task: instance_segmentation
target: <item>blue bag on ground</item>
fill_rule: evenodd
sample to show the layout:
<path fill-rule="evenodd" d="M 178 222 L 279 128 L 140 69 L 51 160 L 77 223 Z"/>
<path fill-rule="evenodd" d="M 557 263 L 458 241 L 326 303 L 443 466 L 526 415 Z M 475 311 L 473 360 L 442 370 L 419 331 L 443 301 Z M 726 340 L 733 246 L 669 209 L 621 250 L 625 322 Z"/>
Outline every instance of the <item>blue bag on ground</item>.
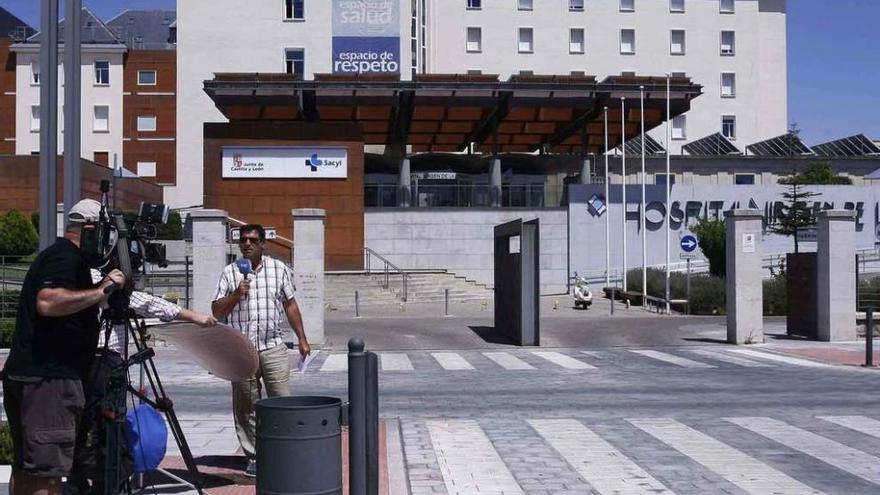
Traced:
<path fill-rule="evenodd" d="M 164 416 L 147 404 L 140 404 L 135 409 L 128 412 L 126 420 L 126 431 L 130 450 L 134 463 L 134 472 L 143 473 L 157 468 L 165 456 L 167 440 L 167 429 Z"/>

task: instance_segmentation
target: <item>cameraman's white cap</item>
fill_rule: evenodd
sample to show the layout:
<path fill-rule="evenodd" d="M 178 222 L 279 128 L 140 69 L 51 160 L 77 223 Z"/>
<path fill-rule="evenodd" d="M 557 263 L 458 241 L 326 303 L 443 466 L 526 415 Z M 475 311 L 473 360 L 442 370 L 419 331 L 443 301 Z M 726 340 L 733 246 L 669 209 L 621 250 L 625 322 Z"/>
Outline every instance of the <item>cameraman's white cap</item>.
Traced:
<path fill-rule="evenodd" d="M 76 203 L 70 210 L 67 215 L 67 219 L 69 223 L 79 223 L 96 222 L 99 220 L 101 208 L 101 203 L 93 199 L 83 199 Z"/>

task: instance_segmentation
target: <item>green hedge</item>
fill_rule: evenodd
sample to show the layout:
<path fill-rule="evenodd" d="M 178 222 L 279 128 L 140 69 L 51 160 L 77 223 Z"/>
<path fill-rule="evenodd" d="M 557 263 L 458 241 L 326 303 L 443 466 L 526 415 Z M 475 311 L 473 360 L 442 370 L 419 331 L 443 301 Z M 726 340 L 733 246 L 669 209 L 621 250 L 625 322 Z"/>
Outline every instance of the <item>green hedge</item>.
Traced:
<path fill-rule="evenodd" d="M 3 319 L 0 319 L 0 348 L 7 349 L 11 347 L 12 339 L 14 334 L 15 326 L 15 320 L 12 318 L 7 318 Z"/>
<path fill-rule="evenodd" d="M 4 256 L 21 257 L 34 253 L 37 249 L 39 244 L 39 240 L 37 232 L 31 223 L 21 212 L 16 209 L 11 209 L 4 214 L 0 219 L 0 255 Z"/>
<path fill-rule="evenodd" d="M 13 446 L 9 426 L 7 422 L 2 422 L 0 425 L 0 464 L 9 465 L 13 463 Z"/>

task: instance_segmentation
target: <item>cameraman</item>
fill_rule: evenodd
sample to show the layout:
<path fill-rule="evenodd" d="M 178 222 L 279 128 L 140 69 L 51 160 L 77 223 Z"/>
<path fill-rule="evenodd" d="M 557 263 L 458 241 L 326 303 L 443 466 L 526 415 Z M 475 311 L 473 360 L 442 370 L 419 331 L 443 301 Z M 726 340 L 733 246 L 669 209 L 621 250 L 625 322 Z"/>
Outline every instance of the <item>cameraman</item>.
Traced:
<path fill-rule="evenodd" d="M 13 442 L 14 458 L 10 490 L 13 495 L 37 493 L 60 494 L 62 490 L 61 478 L 69 474 L 72 466 L 76 433 L 85 400 L 82 381 L 87 375 L 97 347 L 99 330 L 98 310 L 100 305 L 105 304 L 112 290 L 125 284 L 125 277 L 121 271 L 113 270 L 96 286 L 92 281 L 89 267 L 80 248 L 82 224 L 98 221 L 101 205 L 97 201 L 86 199 L 75 204 L 68 214 L 65 236 L 39 254 L 24 279 L 11 349 L 3 371 L 4 405 Z"/>

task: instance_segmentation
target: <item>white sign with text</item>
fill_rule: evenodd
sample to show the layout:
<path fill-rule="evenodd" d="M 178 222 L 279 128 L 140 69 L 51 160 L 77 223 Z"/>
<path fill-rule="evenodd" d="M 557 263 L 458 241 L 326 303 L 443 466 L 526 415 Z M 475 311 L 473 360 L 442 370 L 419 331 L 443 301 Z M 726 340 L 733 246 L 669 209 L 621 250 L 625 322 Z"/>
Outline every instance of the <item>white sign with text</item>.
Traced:
<path fill-rule="evenodd" d="M 347 179 L 347 149 L 343 147 L 302 147 L 286 146 L 284 147 L 223 147 L 222 162 L 222 178 L 252 178 L 256 179 L 287 178 Z"/>

